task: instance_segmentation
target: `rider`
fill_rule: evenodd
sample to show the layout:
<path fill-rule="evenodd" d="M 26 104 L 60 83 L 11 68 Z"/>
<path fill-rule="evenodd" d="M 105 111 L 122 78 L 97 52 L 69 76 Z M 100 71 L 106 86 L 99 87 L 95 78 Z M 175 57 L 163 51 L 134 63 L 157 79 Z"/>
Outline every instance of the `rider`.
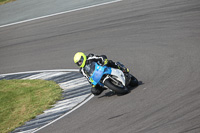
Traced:
<path fill-rule="evenodd" d="M 93 62 L 97 62 L 99 65 L 103 66 L 105 65 L 109 67 L 116 68 L 120 69 L 121 70 L 125 73 L 129 72 L 129 69 L 126 68 L 121 66 L 119 63 L 116 63 L 111 60 L 108 60 L 106 56 L 107 55 L 103 55 L 97 56 L 99 55 L 90 54 L 87 56 L 82 52 L 77 52 L 74 56 L 74 63 L 76 63 L 80 68 L 80 73 L 86 77 L 90 84 L 91 84 L 90 79 L 89 81 L 89 76 L 85 70 L 85 66 Z M 92 86 L 91 91 L 94 95 L 99 95 L 106 89 L 104 88 L 103 88 L 99 85 L 97 83 L 96 87 L 95 85 Z"/>

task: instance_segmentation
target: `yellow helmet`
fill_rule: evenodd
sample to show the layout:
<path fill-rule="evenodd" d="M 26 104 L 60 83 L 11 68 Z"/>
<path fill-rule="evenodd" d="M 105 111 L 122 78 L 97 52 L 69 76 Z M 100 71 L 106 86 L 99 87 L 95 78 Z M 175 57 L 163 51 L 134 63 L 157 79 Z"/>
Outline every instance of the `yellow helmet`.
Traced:
<path fill-rule="evenodd" d="M 80 67 L 84 67 L 87 59 L 86 55 L 82 52 L 77 52 L 74 56 L 74 63 L 75 63 Z"/>

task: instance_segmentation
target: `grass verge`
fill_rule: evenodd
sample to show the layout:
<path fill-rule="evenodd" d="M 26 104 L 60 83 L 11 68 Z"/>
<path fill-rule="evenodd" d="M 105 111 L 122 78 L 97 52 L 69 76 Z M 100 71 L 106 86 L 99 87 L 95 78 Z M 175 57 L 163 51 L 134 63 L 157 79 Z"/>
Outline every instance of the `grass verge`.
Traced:
<path fill-rule="evenodd" d="M 0 5 L 5 4 L 9 2 L 16 1 L 14 0 L 0 0 Z"/>
<path fill-rule="evenodd" d="M 52 81 L 40 80 L 36 79 L 38 80 L 0 80 L 0 132 L 3 133 L 9 132 L 20 126 L 24 124 L 24 122 L 28 121 L 34 118 L 35 116 L 40 114 L 45 110 L 51 107 L 51 105 L 55 103 L 56 101 L 61 99 L 61 95 L 62 89 L 56 83 Z"/>

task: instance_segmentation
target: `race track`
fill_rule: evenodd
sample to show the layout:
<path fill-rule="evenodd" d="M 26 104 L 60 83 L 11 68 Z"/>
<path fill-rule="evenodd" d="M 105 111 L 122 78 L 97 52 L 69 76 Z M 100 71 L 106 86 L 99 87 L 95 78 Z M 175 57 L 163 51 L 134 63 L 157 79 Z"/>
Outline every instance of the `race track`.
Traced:
<path fill-rule="evenodd" d="M 111 4 L 69 13 L 11 26 L 0 28 L 0 73 L 48 69 L 77 68 L 73 62 L 73 56 L 78 51 L 82 51 L 86 53 L 106 54 L 110 60 L 119 61 L 127 66 L 136 77 L 145 84 L 132 90 L 129 94 L 122 96 L 109 96 L 104 93 L 100 96 L 94 98 L 77 110 L 56 122 L 37 132 L 40 133 L 105 133 L 200 133 L 200 32 L 200 0 L 175 0 L 171 1 L 167 0 L 123 0 L 123 1 Z"/>

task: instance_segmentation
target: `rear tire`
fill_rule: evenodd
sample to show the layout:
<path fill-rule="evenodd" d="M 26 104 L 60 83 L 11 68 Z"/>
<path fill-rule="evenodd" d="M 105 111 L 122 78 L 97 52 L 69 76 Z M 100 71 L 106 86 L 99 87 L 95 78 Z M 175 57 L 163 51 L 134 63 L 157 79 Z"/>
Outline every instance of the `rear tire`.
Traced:
<path fill-rule="evenodd" d="M 125 86 L 122 88 L 114 85 L 110 80 L 111 79 L 108 79 L 104 82 L 105 86 L 106 86 L 110 89 L 117 93 L 118 94 L 123 94 L 121 95 L 129 93 L 128 87 L 127 89 Z"/>

